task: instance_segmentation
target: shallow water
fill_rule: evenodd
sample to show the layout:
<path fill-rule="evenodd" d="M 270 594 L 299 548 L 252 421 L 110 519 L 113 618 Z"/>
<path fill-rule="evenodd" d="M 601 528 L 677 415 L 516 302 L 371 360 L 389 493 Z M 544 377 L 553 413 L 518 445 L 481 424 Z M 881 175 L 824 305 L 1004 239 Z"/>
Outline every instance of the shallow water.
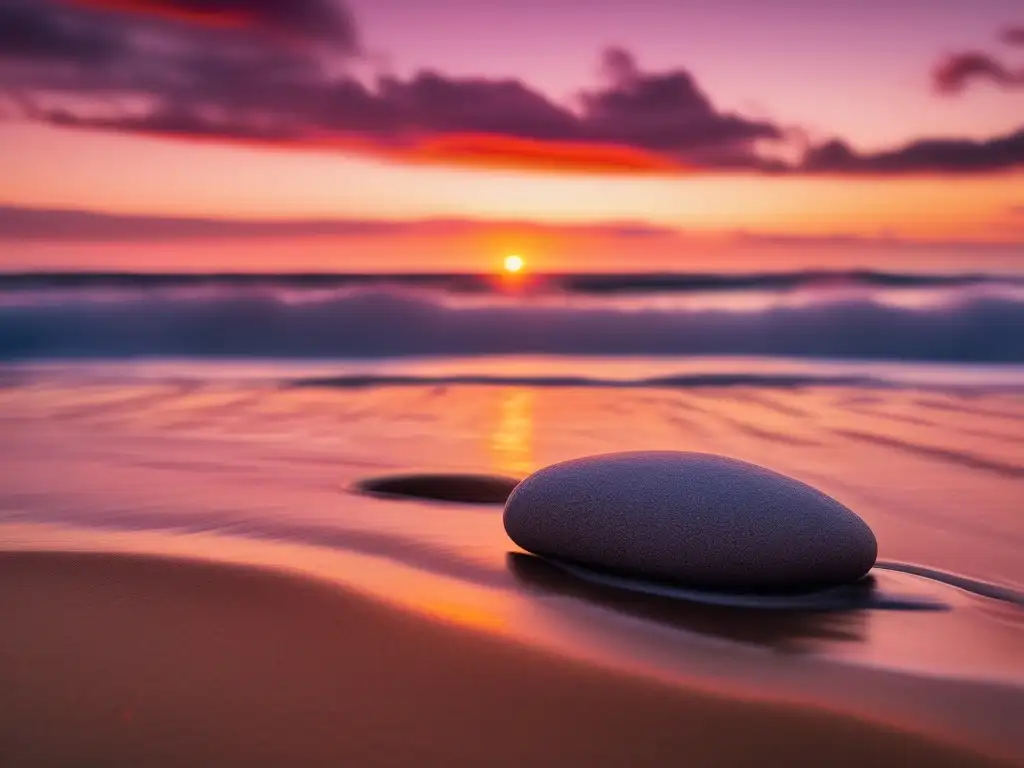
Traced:
<path fill-rule="evenodd" d="M 342 365 L 152 363 L 9 365 L 0 372 L 0 427 L 4 435 L 0 486 L 0 546 L 15 549 L 87 549 L 183 555 L 297 570 L 331 579 L 425 616 L 641 674 L 740 696 L 806 701 L 859 714 L 955 732 L 1007 749 L 1023 746 L 1009 725 L 1024 700 L 1024 612 L 1010 601 L 988 598 L 921 575 L 875 570 L 880 591 L 938 605 L 941 610 L 752 611 L 631 593 L 582 580 L 518 552 L 501 529 L 501 507 L 375 498 L 358 492 L 356 483 L 367 476 L 424 471 L 524 475 L 553 461 L 612 450 L 669 449 L 716 452 L 764 465 L 817 486 L 857 511 L 877 532 L 880 558 L 962 576 L 1005 590 L 1024 591 L 1024 524 L 1019 511 L 1024 492 L 1024 393 L 1012 382 L 1016 369 L 947 371 L 944 377 L 890 364 L 885 386 L 790 382 L 782 386 L 613 386 L 611 379 L 628 375 L 596 361 L 584 372 L 609 382 L 601 386 L 510 383 L 500 378 L 470 385 L 432 380 L 486 367 L 518 371 L 523 379 L 558 375 L 567 362 L 512 359 L 410 364 L 399 376 L 427 376 L 429 381 L 337 387 L 330 380 L 348 370 Z M 709 368 L 706 362 L 673 368 L 674 377 Z M 910 679 L 914 696 L 894 695 Z"/>

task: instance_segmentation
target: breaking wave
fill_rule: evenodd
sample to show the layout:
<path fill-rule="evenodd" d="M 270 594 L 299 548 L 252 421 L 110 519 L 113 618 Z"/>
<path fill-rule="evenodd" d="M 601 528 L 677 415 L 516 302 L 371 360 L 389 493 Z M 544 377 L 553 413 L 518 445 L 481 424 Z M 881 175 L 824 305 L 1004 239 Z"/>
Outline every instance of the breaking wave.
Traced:
<path fill-rule="evenodd" d="M 577 292 L 528 292 L 467 297 L 453 290 L 407 285 L 359 285 L 343 287 L 221 284 L 199 286 L 79 285 L 9 285 L 0 280 L 0 359 L 164 357 L 246 357 L 280 359 L 348 359 L 529 354 L 626 356 L 742 356 L 989 363 L 1024 362 L 1024 293 L 1011 282 L 992 287 L 975 283 L 908 288 L 767 290 L 723 295 L 716 291 L 668 295 L 657 291 L 637 297 L 581 295 Z"/>

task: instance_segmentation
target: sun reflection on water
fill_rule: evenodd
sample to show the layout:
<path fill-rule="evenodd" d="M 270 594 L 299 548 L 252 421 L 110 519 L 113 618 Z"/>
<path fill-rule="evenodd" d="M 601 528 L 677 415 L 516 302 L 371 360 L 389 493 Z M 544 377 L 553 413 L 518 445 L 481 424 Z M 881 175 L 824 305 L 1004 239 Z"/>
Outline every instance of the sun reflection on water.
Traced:
<path fill-rule="evenodd" d="M 501 391 L 497 421 L 491 435 L 490 444 L 494 466 L 499 473 L 520 476 L 531 473 L 533 466 L 534 405 L 534 392 L 526 388 L 508 388 Z"/>

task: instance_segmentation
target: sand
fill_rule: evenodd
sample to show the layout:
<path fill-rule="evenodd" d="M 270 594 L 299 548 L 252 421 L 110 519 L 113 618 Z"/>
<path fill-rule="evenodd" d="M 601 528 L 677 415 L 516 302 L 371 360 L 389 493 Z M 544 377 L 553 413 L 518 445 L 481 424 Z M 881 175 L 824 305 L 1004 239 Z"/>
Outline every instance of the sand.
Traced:
<path fill-rule="evenodd" d="M 915 733 L 798 706 L 738 701 L 608 670 L 414 615 L 332 585 L 280 572 L 184 560 L 104 554 L 0 553 L 0 764 L 7 766 L 335 765 L 612 766 L 710 765 L 953 766 L 998 764 L 993 757 Z"/>

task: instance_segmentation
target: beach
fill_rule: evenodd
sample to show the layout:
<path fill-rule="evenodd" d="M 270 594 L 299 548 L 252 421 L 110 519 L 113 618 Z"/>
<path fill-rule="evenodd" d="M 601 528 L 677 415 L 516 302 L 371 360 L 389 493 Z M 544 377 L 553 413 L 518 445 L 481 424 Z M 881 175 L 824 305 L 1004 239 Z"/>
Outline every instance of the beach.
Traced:
<path fill-rule="evenodd" d="M 344 767 L 1024 768 L 1024 120 L 1024 4 L 1019 0 L 866 3 L 643 0 L 508 2 L 377 0 L 0 0 L 0 768 Z"/>
<path fill-rule="evenodd" d="M 1012 389 L 816 386 L 636 386 L 485 383 L 341 385 L 324 380 L 324 366 L 179 362 L 12 364 L 4 369 L 0 414 L 5 436 L 0 504 L 0 610 L 6 621 L 0 648 L 0 724 L 5 764 L 238 764 L 663 765 L 684 758 L 691 764 L 1014 765 L 1024 753 L 1016 717 L 1024 703 L 1024 612 L 1011 598 L 1022 593 L 1019 438 L 1024 402 Z M 966 588 L 912 574 L 874 569 L 880 592 L 938 603 L 937 610 L 749 611 L 639 595 L 586 583 L 518 550 L 501 529 L 501 506 L 382 497 L 361 492 L 362 480 L 414 472 L 471 473 L 517 477 L 565 457 L 641 447 L 709 451 L 757 462 L 818 486 L 856 510 L 876 531 L 881 562 L 913 564 L 965 580 Z M 541 361 L 502 361 L 528 379 Z M 979 584 L 1011 599 L 985 598 Z M 610 363 L 605 377 L 626 375 Z"/>

